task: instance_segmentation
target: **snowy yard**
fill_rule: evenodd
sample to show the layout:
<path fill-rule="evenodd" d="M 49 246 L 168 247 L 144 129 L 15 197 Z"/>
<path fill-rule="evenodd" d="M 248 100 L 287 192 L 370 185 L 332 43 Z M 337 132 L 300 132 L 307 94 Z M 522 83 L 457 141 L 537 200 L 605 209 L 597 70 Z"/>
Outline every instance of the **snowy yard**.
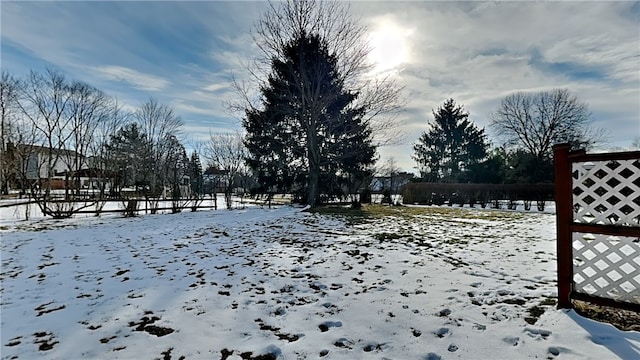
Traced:
<path fill-rule="evenodd" d="M 0 226 L 2 266 L 1 277 L 1 321 L 2 359 L 67 359 L 88 358 L 111 359 L 239 359 L 243 358 L 314 359 L 500 359 L 533 358 L 583 359 L 640 358 L 640 332 L 626 332 L 580 317 L 572 311 L 556 311 L 555 215 L 551 214 L 451 208 L 372 208 L 368 216 L 352 217 L 306 213 L 292 206 L 275 209 L 218 210 L 122 218 L 114 214 L 65 220 L 35 219 L 21 222 L 3 217 Z"/>

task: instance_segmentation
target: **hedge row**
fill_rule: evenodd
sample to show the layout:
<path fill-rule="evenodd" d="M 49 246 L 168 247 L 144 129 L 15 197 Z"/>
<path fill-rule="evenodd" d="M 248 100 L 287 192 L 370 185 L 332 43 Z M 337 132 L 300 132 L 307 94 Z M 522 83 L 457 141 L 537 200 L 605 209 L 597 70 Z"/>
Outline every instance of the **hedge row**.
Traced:
<path fill-rule="evenodd" d="M 503 202 L 507 203 L 507 208 L 515 208 L 517 202 L 523 202 L 526 210 L 530 209 L 532 202 L 536 202 L 537 207 L 540 211 L 544 210 L 545 202 L 554 200 L 554 184 L 550 183 L 530 184 L 479 184 L 457 183 L 409 183 L 403 187 L 402 194 L 404 204 L 413 204 L 440 205 L 447 204 L 451 206 L 455 204 L 461 205 L 468 204 L 472 207 L 477 204 L 484 208 L 489 204 L 495 208 L 501 207 Z"/>

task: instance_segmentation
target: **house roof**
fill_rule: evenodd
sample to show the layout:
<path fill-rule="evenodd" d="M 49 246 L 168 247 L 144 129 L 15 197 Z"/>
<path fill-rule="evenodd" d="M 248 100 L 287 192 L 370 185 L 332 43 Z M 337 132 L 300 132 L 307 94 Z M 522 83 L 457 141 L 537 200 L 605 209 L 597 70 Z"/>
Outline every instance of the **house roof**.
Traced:
<path fill-rule="evenodd" d="M 73 150 L 67 149 L 63 149 L 51 148 L 44 146 L 40 145 L 28 144 L 13 144 L 9 146 L 12 146 L 16 152 L 17 151 L 21 153 L 41 153 L 48 154 L 50 150 L 53 154 L 60 155 L 77 156 L 75 155 L 84 156 Z"/>

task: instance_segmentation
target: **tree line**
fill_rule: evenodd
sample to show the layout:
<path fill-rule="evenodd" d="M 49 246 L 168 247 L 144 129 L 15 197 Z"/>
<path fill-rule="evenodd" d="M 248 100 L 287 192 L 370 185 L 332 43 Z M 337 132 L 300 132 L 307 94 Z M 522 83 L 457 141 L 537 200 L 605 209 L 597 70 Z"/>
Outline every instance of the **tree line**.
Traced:
<path fill-rule="evenodd" d="M 597 132 L 593 125 L 593 120 L 586 103 L 581 101 L 567 89 L 554 89 L 549 91 L 531 92 L 517 92 L 502 99 L 498 107 L 490 116 L 490 126 L 494 131 L 501 145 L 493 148 L 484 129 L 478 128 L 469 118 L 469 113 L 453 99 L 446 100 L 443 105 L 433 112 L 433 121 L 428 122 L 429 129 L 421 135 L 414 147 L 413 158 L 417 163 L 422 181 L 449 183 L 546 183 L 553 182 L 553 145 L 559 143 L 569 143 L 574 148 L 588 149 L 602 139 L 602 132 Z"/>
<path fill-rule="evenodd" d="M 261 192 L 273 193 L 282 192 L 298 194 L 301 201 L 313 206 L 324 201 L 323 196 L 335 198 L 366 191 L 376 170 L 377 147 L 390 139 L 388 130 L 394 127 L 394 116 L 404 103 L 399 89 L 389 76 L 372 80 L 366 60 L 369 49 L 362 35 L 367 32 L 348 12 L 348 4 L 319 1 L 290 1 L 272 5 L 258 22 L 253 37 L 262 54 L 254 68 L 249 68 L 253 84 L 259 95 L 252 99 L 245 87 L 237 85 L 243 124 L 247 134 L 247 163 L 257 178 Z M 418 181 L 452 183 L 540 183 L 553 181 L 552 145 L 566 141 L 576 148 L 588 148 L 600 140 L 600 133 L 593 128 L 588 106 L 565 88 L 533 93 L 518 92 L 504 98 L 489 118 L 499 146 L 492 147 L 486 132 L 475 125 L 464 107 L 449 98 L 433 114 L 433 120 L 427 123 L 428 128 L 414 145 L 412 154 L 420 174 Z M 387 165 L 385 171 L 393 184 L 394 175 L 400 173 Z"/>
<path fill-rule="evenodd" d="M 372 65 L 367 63 L 366 29 L 350 17 L 348 7 L 338 2 L 291 2 L 272 5 L 257 24 L 254 39 L 263 56 L 253 64 L 250 88 L 261 93 L 256 100 L 242 83 L 235 83 L 239 99 L 228 106 L 239 111 L 246 134 L 214 134 L 202 148 L 202 154 L 194 153 L 189 159 L 179 139 L 182 121 L 170 108 L 151 99 L 132 111 L 127 111 L 114 99 L 87 84 L 69 81 L 56 71 L 48 70 L 42 74 L 33 71 L 24 79 L 17 79 L 4 72 L 2 80 L 2 131 L 3 167 L 2 186 L 6 190 L 11 175 L 17 174 L 17 181 L 42 203 L 45 210 L 51 193 L 51 180 L 57 176 L 55 166 L 61 160 L 66 162 L 65 176 L 79 178 L 83 169 L 97 169 L 96 177 L 111 178 L 111 192 L 118 193 L 124 188 L 135 186 L 151 201 L 168 188 L 176 197 L 185 176 L 201 183 L 190 183 L 192 190 L 204 186 L 198 157 L 203 154 L 210 165 L 220 172 L 228 207 L 231 201 L 231 188 L 239 185 L 270 196 L 277 193 L 293 194 L 301 202 L 314 206 L 334 197 L 342 197 L 359 192 L 366 187 L 374 171 L 377 146 L 390 138 L 385 134 L 402 105 L 395 83 L 389 78 L 368 77 Z M 47 151 L 46 163 L 42 164 L 45 181 L 32 181 L 29 167 L 31 155 L 40 150 Z M 73 190 L 65 186 L 65 198 L 73 194 Z M 30 144 L 19 147 L 14 144 Z"/>
<path fill-rule="evenodd" d="M 181 141 L 183 122 L 172 108 L 150 98 L 134 109 L 127 108 L 115 98 L 84 82 L 70 80 L 56 70 L 47 69 L 43 72 L 32 71 L 22 79 L 3 71 L 0 80 L 0 130 L 1 134 L 0 163 L 0 191 L 6 195 L 11 187 L 34 200 L 45 214 L 64 216 L 93 205 L 101 199 L 120 198 L 124 189 L 134 189 L 137 194 L 145 197 L 153 212 L 161 198 L 202 198 L 204 193 L 215 193 L 222 188 L 229 207 L 233 182 L 240 174 L 247 175 L 243 164 L 245 152 L 241 136 L 237 134 L 214 134 L 189 155 Z M 61 195 L 52 191 L 61 180 L 65 200 L 76 199 L 90 194 L 95 201 L 72 205 L 56 201 Z M 214 170 L 215 175 L 205 182 L 201 156 L 205 158 L 207 167 Z"/>

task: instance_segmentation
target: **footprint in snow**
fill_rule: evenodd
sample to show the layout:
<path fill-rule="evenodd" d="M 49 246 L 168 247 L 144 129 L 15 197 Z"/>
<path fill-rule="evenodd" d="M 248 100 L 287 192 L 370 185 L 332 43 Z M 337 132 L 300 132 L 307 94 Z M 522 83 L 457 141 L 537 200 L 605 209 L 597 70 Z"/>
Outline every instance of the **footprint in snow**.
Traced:
<path fill-rule="evenodd" d="M 554 356 L 558 356 L 562 353 L 566 353 L 569 354 L 573 353 L 575 354 L 572 350 L 567 348 L 553 346 L 548 348 L 549 358 L 556 357 Z"/>
<path fill-rule="evenodd" d="M 334 321 L 326 321 L 319 325 L 319 328 L 321 332 L 325 332 L 329 330 L 331 328 L 337 327 L 341 327 L 342 326 L 342 322 L 341 321 L 337 321 L 333 322 Z"/>
<path fill-rule="evenodd" d="M 435 331 L 435 335 L 439 338 L 443 338 L 446 336 L 450 335 L 450 330 L 447 328 L 441 328 Z"/>
<path fill-rule="evenodd" d="M 533 338 L 547 340 L 547 339 L 552 333 L 552 331 L 541 329 L 529 328 L 525 328 L 524 332 L 528 335 Z"/>
<path fill-rule="evenodd" d="M 333 343 L 334 346 L 344 348 L 351 349 L 351 345 L 352 347 L 355 343 L 354 341 L 346 338 L 340 338 Z"/>
<path fill-rule="evenodd" d="M 485 331 L 486 329 L 486 325 L 482 325 L 482 324 L 475 323 L 473 326 L 473 330 L 474 329 L 481 331 Z"/>
<path fill-rule="evenodd" d="M 384 350 L 389 348 L 389 346 L 383 343 L 382 344 L 374 343 L 369 343 L 363 347 L 363 351 L 366 352 L 373 352 L 373 351 L 377 352 L 381 352 Z"/>
<path fill-rule="evenodd" d="M 517 346 L 518 345 L 520 341 L 519 337 L 514 337 L 508 336 L 504 338 L 503 337 L 503 341 L 508 344 L 513 346 Z"/>

